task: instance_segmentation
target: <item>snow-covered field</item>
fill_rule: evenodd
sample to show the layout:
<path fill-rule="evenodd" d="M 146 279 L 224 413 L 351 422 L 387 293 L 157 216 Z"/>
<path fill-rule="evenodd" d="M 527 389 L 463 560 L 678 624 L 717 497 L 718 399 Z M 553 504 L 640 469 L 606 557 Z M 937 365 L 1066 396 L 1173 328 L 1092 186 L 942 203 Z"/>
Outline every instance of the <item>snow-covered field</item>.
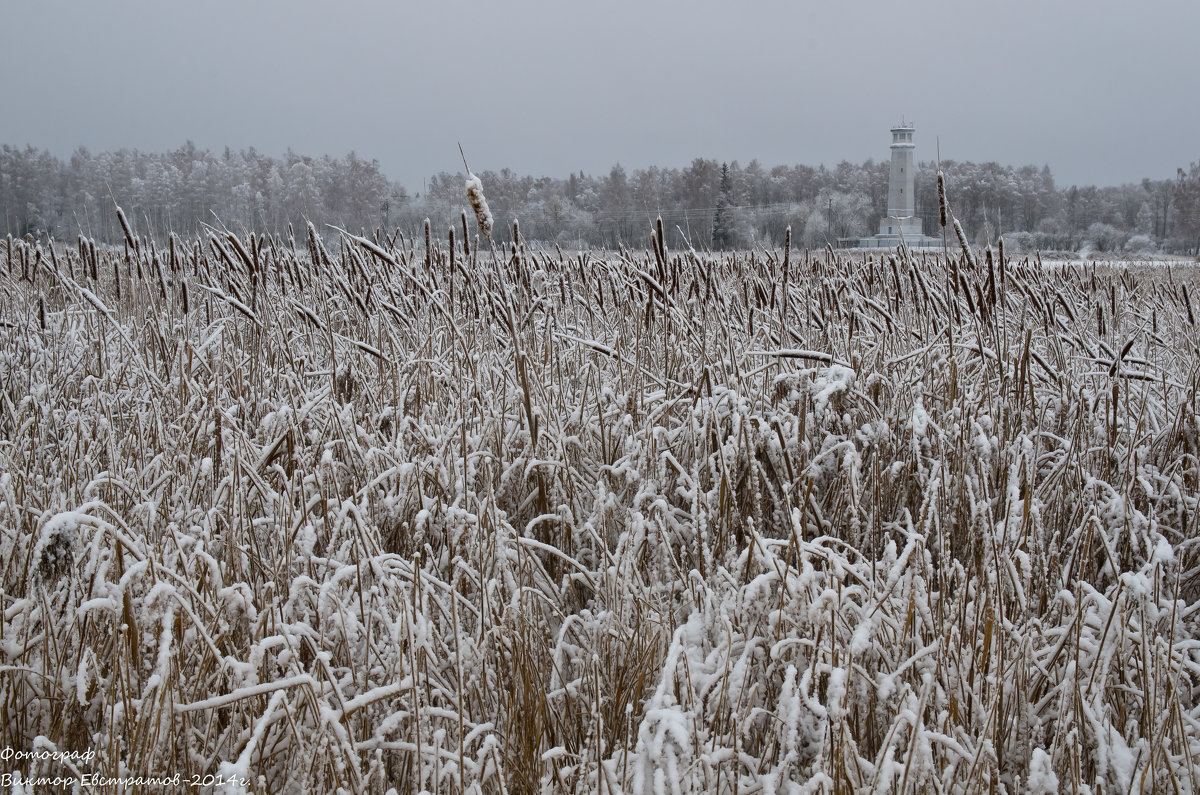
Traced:
<path fill-rule="evenodd" d="M 305 242 L 213 234 L 169 246 L 0 243 L 0 706 L 0 772 L 39 777 L 172 777 L 261 792 L 964 792 L 1188 792 L 1200 786 L 1200 606 L 1197 270 L 1002 261 L 775 251 L 719 256 L 670 251 L 562 256 L 552 251 L 482 251 L 332 235 L 322 242 L 311 230 Z"/>

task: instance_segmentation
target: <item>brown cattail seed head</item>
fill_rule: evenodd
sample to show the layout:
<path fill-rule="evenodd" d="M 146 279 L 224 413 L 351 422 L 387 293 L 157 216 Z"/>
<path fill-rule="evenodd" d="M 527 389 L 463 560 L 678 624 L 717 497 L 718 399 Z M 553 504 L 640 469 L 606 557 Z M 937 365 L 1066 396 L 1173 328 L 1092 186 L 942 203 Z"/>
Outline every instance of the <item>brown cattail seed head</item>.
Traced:
<path fill-rule="evenodd" d="M 971 252 L 970 247 L 963 229 L 957 218 L 952 218 L 953 227 L 963 252 L 969 264 L 974 265 L 974 258 Z"/>
<path fill-rule="evenodd" d="M 135 248 L 134 235 L 130 224 L 122 208 L 118 205 L 116 208 L 117 214 L 128 244 L 130 248 Z"/>
<path fill-rule="evenodd" d="M 943 173 L 939 170 L 937 173 L 937 188 L 939 211 L 939 221 L 942 228 L 946 227 L 947 223 L 947 205 L 945 191 L 945 183 Z"/>

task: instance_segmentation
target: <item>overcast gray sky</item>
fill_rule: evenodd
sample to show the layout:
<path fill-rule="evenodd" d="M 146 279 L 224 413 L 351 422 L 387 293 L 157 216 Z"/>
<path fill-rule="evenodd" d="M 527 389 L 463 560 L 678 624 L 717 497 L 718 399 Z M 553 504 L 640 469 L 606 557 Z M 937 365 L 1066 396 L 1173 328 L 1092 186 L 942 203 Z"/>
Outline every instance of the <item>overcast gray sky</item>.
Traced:
<path fill-rule="evenodd" d="M 630 170 L 651 165 L 681 167 L 698 157 L 779 164 L 823 164 L 887 157 L 888 127 L 902 117 L 917 124 L 917 158 L 932 159 L 938 137 L 943 158 L 1050 166 L 1059 184 L 1110 184 L 1170 176 L 1200 155 L 1200 3 L 1195 0 L 1083 0 L 783 2 L 538 2 L 323 3 L 310 0 L 111 1 L 0 0 L 0 68 L 7 98 L 0 116 L 0 143 L 44 147 L 63 157 L 82 144 L 94 152 L 124 147 L 161 152 L 192 140 L 201 147 L 343 155 L 351 150 L 379 161 L 388 175 L 418 193 L 424 177 L 461 166 L 455 142 L 461 141 L 475 171 L 507 167 L 528 175 L 604 174 L 617 161 Z"/>

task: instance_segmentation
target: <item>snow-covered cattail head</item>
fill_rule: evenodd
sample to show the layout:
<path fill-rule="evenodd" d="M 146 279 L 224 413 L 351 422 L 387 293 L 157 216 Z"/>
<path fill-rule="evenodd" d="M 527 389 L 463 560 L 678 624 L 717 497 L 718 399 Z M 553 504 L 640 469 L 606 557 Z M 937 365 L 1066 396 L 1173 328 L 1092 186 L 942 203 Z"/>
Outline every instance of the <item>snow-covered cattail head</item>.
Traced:
<path fill-rule="evenodd" d="M 490 239 L 493 227 L 493 218 L 484 196 L 482 183 L 480 179 L 472 173 L 468 172 L 468 177 L 466 181 L 466 191 L 468 200 L 474 211 L 479 229 L 486 237 Z"/>
<path fill-rule="evenodd" d="M 135 239 L 131 226 L 122 208 L 117 204 L 116 209 L 119 220 L 130 248 L 136 248 Z"/>
<path fill-rule="evenodd" d="M 958 219 L 951 216 L 952 225 L 963 252 L 966 257 L 968 262 L 973 266 L 975 265 L 974 257 L 972 253 L 965 233 Z"/>

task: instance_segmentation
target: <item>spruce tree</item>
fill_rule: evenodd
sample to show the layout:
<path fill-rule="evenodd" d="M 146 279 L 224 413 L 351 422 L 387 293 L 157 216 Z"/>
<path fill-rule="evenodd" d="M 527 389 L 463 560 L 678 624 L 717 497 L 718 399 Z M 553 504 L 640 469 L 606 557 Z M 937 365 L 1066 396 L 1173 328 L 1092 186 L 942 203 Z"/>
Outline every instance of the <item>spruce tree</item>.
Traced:
<path fill-rule="evenodd" d="M 727 163 L 722 163 L 720 191 L 717 201 L 714 215 L 712 236 L 713 248 L 719 250 L 725 250 L 730 246 L 733 240 L 731 202 L 732 184 Z"/>

